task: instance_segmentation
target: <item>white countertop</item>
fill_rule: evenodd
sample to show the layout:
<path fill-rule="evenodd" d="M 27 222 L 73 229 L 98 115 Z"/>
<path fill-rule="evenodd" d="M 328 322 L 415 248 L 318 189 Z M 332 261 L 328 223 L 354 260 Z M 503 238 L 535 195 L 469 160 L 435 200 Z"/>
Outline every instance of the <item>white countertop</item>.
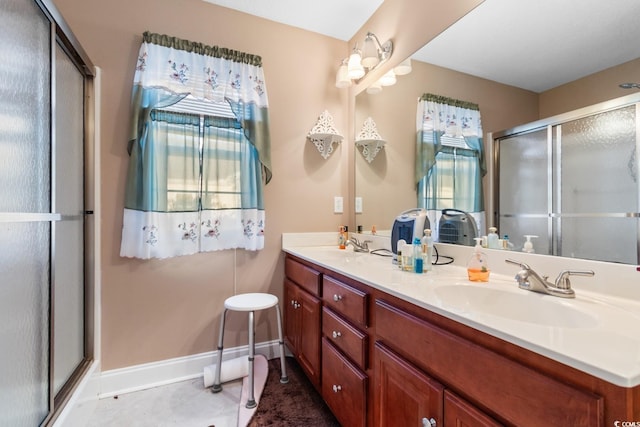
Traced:
<path fill-rule="evenodd" d="M 285 252 L 326 268 L 461 323 L 565 364 L 622 387 L 640 386 L 640 301 L 605 295 L 576 287 L 576 299 L 566 299 L 519 289 L 512 275 L 492 273 L 488 283 L 479 284 L 468 281 L 465 267 L 453 265 L 438 265 L 425 275 L 400 271 L 389 258 L 339 249 L 335 245 L 299 246 L 284 241 L 283 248 Z"/>

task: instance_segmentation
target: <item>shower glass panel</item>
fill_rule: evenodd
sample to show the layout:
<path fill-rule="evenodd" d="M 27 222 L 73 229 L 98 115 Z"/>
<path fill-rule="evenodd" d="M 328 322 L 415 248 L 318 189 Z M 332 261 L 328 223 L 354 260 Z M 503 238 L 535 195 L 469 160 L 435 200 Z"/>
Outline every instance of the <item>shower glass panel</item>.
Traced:
<path fill-rule="evenodd" d="M 538 235 L 539 239 L 532 242 L 537 253 L 628 264 L 640 263 L 640 188 L 638 178 L 640 142 L 637 133 L 640 128 L 640 94 L 619 98 L 493 134 L 495 165 L 494 169 L 495 221 L 501 233 L 508 234 L 516 250 L 522 249 L 524 234 Z"/>
<path fill-rule="evenodd" d="M 54 191 L 54 211 L 62 215 L 61 221 L 54 223 L 54 245 L 55 255 L 53 264 L 54 330 L 54 393 L 57 394 L 83 360 L 85 355 L 84 344 L 84 223 L 84 176 L 83 172 L 84 162 L 84 77 L 62 48 L 57 44 L 56 53 L 56 68 L 55 99 L 56 103 L 54 152 L 55 156 Z"/>
<path fill-rule="evenodd" d="M 635 263 L 638 231 L 637 220 L 624 215 L 638 210 L 637 170 L 634 163 L 636 148 L 636 106 L 632 105 L 626 107 L 604 112 L 564 123 L 559 126 L 555 164 L 557 165 L 554 177 L 556 191 L 555 210 L 560 213 L 557 220 L 558 254 L 589 259 L 603 259 L 606 253 L 606 260 L 627 263 Z"/>
<path fill-rule="evenodd" d="M 537 235 L 541 238 L 533 240 L 534 248 L 538 253 L 549 253 L 548 225 L 549 202 L 548 198 L 549 178 L 548 167 L 550 160 L 547 139 L 548 128 L 542 128 L 533 131 L 506 137 L 500 141 L 499 173 L 499 231 L 501 235 L 508 235 L 511 243 L 517 248 L 522 248 L 525 240 L 523 235 Z"/>
<path fill-rule="evenodd" d="M 34 1 L 3 1 L 0 17 L 0 119 L 0 247 L 0 374 L 0 418 L 4 426 L 37 426 L 44 420 L 50 409 L 49 376 L 49 343 L 50 220 L 50 105 L 49 91 L 42 89 L 50 87 L 51 33 L 49 21 Z"/>

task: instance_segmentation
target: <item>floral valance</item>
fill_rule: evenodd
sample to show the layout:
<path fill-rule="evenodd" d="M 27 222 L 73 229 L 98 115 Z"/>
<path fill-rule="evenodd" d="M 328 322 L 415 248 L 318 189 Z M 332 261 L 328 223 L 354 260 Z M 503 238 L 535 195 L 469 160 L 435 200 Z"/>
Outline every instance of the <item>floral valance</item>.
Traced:
<path fill-rule="evenodd" d="M 170 106 L 189 96 L 204 102 L 215 103 L 227 103 L 242 126 L 246 136 L 257 149 L 260 161 L 264 168 L 264 176 L 267 183 L 271 178 L 270 138 L 269 131 L 268 102 L 261 57 L 255 55 L 160 34 L 145 32 L 138 56 L 133 84 L 132 99 L 132 119 L 128 150 L 130 154 L 134 144 L 143 141 L 151 110 Z"/>

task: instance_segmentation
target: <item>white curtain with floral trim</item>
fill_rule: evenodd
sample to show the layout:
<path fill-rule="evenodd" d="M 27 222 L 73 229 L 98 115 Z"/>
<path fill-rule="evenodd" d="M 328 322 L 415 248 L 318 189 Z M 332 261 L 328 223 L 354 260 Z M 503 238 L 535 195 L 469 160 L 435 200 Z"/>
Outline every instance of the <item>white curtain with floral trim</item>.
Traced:
<path fill-rule="evenodd" d="M 146 32 L 140 49 L 132 90 L 132 120 L 128 150 L 130 155 L 122 230 L 121 257 L 164 258 L 210 251 L 238 248 L 256 250 L 263 249 L 265 217 L 263 197 L 264 185 L 271 179 L 270 148 L 267 95 L 260 57 L 240 52 Z M 178 107 L 185 98 L 202 106 L 202 111 L 193 111 L 193 102 L 189 112 L 185 113 Z"/>

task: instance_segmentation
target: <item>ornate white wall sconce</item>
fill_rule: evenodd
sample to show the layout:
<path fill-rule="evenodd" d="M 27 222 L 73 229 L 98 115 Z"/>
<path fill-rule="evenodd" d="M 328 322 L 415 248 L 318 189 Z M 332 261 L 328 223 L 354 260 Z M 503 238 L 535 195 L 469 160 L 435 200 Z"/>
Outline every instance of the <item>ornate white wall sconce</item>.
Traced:
<path fill-rule="evenodd" d="M 334 127 L 333 118 L 326 109 L 319 117 L 316 124 L 307 135 L 307 137 L 316 147 L 325 160 L 330 156 L 333 151 L 333 144 L 341 142 L 343 138 Z"/>
<path fill-rule="evenodd" d="M 386 143 L 379 134 L 377 130 L 376 125 L 372 118 L 368 117 L 365 121 L 362 128 L 355 141 L 356 146 L 361 147 L 362 154 L 369 163 L 371 163 L 378 153 L 384 146 Z"/>

